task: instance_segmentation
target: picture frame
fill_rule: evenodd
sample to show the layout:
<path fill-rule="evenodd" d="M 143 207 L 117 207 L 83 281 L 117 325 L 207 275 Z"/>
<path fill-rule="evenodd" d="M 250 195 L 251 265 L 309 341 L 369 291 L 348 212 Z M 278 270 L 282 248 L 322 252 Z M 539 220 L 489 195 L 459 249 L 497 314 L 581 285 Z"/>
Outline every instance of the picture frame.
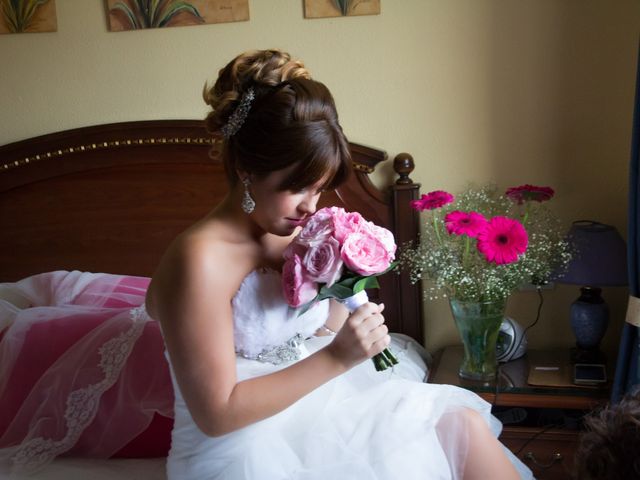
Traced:
<path fill-rule="evenodd" d="M 151 3 L 153 9 L 144 8 L 147 2 L 143 0 L 105 0 L 110 31 L 122 31 L 181 26 L 189 26 L 242 21 L 249 21 L 249 0 L 191 0 L 187 1 L 169 0 L 163 0 Z"/>
<path fill-rule="evenodd" d="M 55 0 L 0 0 L 0 34 L 27 33 L 53 32 L 57 32 L 57 21 Z"/>
<path fill-rule="evenodd" d="M 304 0 L 304 14 L 305 18 L 323 18 L 347 16 L 370 15 L 380 14 L 380 0 Z"/>

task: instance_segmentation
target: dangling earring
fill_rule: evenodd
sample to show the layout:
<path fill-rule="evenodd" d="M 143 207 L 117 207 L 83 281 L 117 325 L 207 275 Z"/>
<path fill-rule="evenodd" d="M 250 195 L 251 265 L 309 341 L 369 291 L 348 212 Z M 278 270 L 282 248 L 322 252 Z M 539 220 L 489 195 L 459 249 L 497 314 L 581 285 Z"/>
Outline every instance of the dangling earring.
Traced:
<path fill-rule="evenodd" d="M 247 176 L 241 180 L 244 186 L 244 192 L 242 200 L 241 207 L 244 212 L 248 214 L 252 213 L 254 210 L 256 205 L 254 200 L 251 196 L 249 190 L 250 180 Z"/>

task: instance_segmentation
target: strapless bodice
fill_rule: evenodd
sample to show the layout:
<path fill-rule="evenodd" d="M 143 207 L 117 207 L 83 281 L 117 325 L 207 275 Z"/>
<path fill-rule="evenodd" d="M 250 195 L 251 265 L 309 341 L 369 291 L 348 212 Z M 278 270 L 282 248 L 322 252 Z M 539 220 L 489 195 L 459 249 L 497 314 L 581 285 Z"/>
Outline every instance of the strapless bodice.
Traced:
<path fill-rule="evenodd" d="M 289 307 L 285 300 L 281 285 L 282 281 L 280 272 L 268 270 L 253 270 L 243 281 L 232 301 L 234 321 L 234 338 L 236 352 L 244 357 L 258 359 L 266 352 L 295 341 L 310 337 L 327 320 L 329 304 L 328 300 L 319 302 L 303 314 L 299 314 L 300 310 Z"/>

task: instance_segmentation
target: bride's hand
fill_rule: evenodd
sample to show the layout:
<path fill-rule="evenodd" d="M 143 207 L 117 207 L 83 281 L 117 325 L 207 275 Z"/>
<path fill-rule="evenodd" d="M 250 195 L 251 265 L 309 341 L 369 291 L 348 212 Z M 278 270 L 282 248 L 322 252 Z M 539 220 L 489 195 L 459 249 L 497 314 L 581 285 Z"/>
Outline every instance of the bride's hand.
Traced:
<path fill-rule="evenodd" d="M 379 353 L 390 344 L 390 340 L 387 327 L 384 323 L 384 317 L 382 313 L 384 304 L 378 305 L 370 302 L 361 306 L 351 314 L 333 340 L 327 347 L 332 355 L 347 368 L 351 368 L 357 364 Z"/>

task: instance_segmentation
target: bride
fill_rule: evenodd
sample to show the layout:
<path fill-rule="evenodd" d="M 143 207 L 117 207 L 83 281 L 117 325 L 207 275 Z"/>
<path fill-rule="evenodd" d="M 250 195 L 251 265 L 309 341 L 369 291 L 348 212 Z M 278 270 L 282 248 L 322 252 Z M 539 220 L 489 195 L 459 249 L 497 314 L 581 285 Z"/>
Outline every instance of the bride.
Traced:
<path fill-rule="evenodd" d="M 351 167 L 348 144 L 340 126 L 332 95 L 322 83 L 312 80 L 304 65 L 278 49 L 243 53 L 221 69 L 214 85 L 205 87 L 204 100 L 212 107 L 205 123 L 214 138 L 231 186 L 229 195 L 204 218 L 179 236 L 167 250 L 153 277 L 146 296 L 146 314 L 160 322 L 175 391 L 175 421 L 167 467 L 169 479 L 429 479 L 498 479 L 531 478 L 530 472 L 495 439 L 501 425 L 490 414 L 490 406 L 473 393 L 456 387 L 421 383 L 420 359 L 411 359 L 411 349 L 396 345 L 402 368 L 377 373 L 369 360 L 392 342 L 384 322 L 384 306 L 368 302 L 350 314 L 340 304 L 325 300 L 301 315 L 286 304 L 280 287 L 283 252 L 301 224 L 314 213 L 320 194 L 344 182 Z"/>

